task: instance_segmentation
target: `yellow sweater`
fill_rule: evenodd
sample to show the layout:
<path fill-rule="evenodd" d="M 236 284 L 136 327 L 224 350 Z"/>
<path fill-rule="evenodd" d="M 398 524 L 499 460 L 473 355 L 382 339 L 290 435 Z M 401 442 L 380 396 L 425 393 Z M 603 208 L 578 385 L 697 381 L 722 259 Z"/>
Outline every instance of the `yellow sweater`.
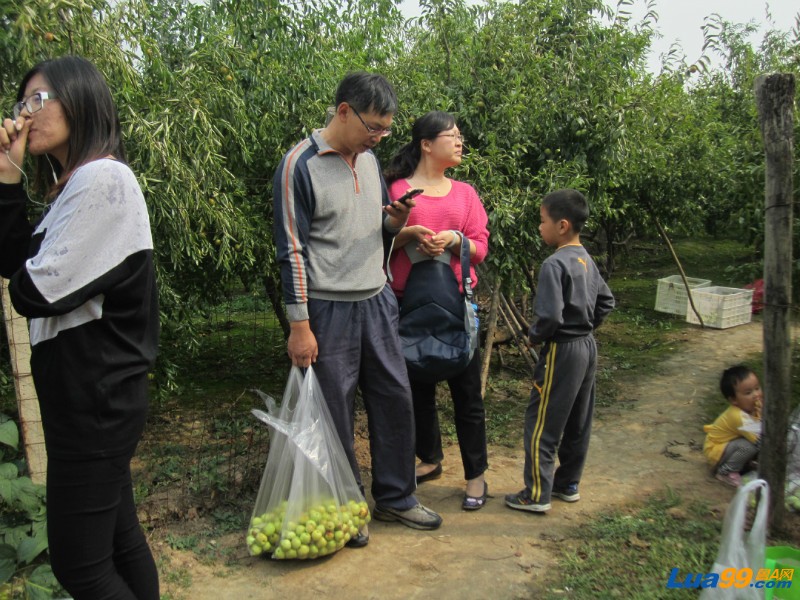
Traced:
<path fill-rule="evenodd" d="M 703 426 L 706 436 L 703 451 L 710 464 L 713 466 L 719 463 L 726 447 L 729 442 L 739 437 L 742 437 L 755 444 L 761 435 L 748 431 L 741 431 L 743 426 L 752 426 L 757 423 L 760 425 L 760 411 L 756 410 L 752 415 L 746 413 L 739 408 L 731 405 L 711 424 Z"/>

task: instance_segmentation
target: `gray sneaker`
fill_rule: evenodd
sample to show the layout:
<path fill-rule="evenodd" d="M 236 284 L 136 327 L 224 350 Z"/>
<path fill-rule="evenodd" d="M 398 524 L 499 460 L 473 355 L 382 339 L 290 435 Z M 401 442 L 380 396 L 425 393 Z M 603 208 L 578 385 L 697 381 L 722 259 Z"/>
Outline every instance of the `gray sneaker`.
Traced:
<path fill-rule="evenodd" d="M 401 510 L 388 507 L 383 507 L 376 505 L 372 513 L 373 517 L 378 520 L 388 522 L 393 522 L 397 521 L 411 528 L 422 530 L 435 530 L 441 525 L 442 519 L 438 514 L 420 504 L 418 504 L 411 508 L 406 510 Z"/>
<path fill-rule="evenodd" d="M 580 500 L 580 495 L 578 491 L 578 485 L 574 483 L 571 483 L 565 489 L 553 488 L 551 496 L 566 502 L 576 502 Z"/>

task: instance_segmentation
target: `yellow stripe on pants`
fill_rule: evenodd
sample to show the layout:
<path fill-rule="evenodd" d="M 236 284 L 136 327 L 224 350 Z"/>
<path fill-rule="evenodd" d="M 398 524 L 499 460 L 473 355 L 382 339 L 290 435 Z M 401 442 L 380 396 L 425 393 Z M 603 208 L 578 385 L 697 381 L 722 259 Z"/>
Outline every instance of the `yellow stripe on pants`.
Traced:
<path fill-rule="evenodd" d="M 536 426 L 533 432 L 531 442 L 531 447 L 533 487 L 532 486 L 531 497 L 535 502 L 539 502 L 541 495 L 541 481 L 539 463 L 539 449 L 541 436 L 543 432 L 548 404 L 554 376 L 555 366 L 555 360 L 557 345 L 555 342 L 551 342 L 546 358 L 545 376 L 542 387 L 540 391 L 540 403 L 538 410 Z"/>

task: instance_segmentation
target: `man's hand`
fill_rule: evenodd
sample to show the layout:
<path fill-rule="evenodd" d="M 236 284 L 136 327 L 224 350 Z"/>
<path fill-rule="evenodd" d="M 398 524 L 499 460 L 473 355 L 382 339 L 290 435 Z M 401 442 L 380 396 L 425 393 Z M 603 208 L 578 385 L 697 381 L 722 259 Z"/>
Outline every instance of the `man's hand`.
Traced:
<path fill-rule="evenodd" d="M 287 343 L 287 352 L 294 366 L 306 368 L 317 360 L 318 352 L 318 347 L 316 339 L 310 327 L 308 320 L 292 322 L 290 334 Z"/>
<path fill-rule="evenodd" d="M 404 226 L 408 219 L 411 210 L 416 204 L 413 199 L 409 199 L 405 204 L 397 201 L 394 201 L 384 207 L 384 210 L 390 217 L 387 224 L 393 229 L 398 229 Z"/>

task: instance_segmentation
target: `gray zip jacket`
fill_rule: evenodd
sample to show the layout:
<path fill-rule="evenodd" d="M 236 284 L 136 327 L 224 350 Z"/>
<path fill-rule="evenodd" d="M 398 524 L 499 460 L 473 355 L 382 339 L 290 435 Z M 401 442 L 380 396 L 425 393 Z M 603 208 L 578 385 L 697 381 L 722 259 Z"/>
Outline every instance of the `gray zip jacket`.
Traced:
<path fill-rule="evenodd" d="M 371 151 L 357 155 L 354 169 L 338 152 L 328 145 L 317 130 L 286 153 L 275 174 L 273 182 L 275 240 L 284 296 L 290 322 L 308 319 L 307 302 L 309 298 L 353 302 L 367 299 L 379 293 L 386 283 L 385 264 L 394 237 L 399 230 L 390 229 L 385 220 L 389 217 L 382 209 L 390 201 L 377 159 Z"/>

